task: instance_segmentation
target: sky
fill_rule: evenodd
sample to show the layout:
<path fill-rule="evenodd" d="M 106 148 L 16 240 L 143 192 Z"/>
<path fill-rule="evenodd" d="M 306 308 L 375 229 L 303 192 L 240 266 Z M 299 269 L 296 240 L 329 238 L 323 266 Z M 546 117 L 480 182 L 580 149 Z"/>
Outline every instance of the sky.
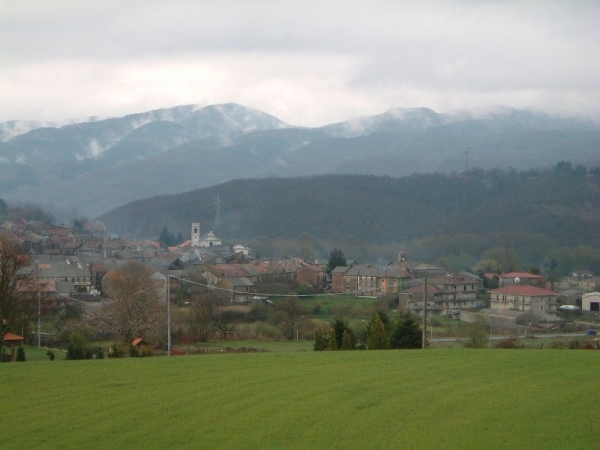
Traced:
<path fill-rule="evenodd" d="M 498 106 L 537 109 L 554 114 L 583 116 L 600 121 L 600 4 L 597 0 L 491 1 L 480 0 L 430 1 L 368 1 L 172 0 L 166 1 L 0 0 L 0 122 L 15 120 L 67 121 L 88 116 L 112 117 L 186 104 L 206 105 L 233 102 L 267 112 L 292 125 L 317 126 L 383 112 L 391 108 L 427 107 L 439 112 L 459 110 L 485 111 Z"/>

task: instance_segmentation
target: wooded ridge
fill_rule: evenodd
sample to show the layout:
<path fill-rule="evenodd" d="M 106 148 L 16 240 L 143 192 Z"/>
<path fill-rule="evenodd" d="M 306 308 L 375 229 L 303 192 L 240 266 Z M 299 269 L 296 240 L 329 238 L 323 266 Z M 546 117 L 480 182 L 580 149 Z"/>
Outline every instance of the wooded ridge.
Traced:
<path fill-rule="evenodd" d="M 100 217 L 112 232 L 133 237 L 157 237 L 164 226 L 187 237 L 191 222 L 200 222 L 202 230 L 211 230 L 228 242 L 242 241 L 268 252 L 260 243 L 266 241 L 305 242 L 317 256 L 332 245 L 345 249 L 345 255 L 391 257 L 400 249 L 410 249 L 425 260 L 464 253 L 479 258 L 487 248 L 506 247 L 516 250 L 524 263 L 540 264 L 556 249 L 581 246 L 592 249 L 600 249 L 600 170 L 589 171 L 562 161 L 549 171 L 482 170 L 474 169 L 458 174 L 418 174 L 397 178 L 366 175 L 327 175 L 293 178 L 241 179 L 177 195 L 160 196 L 127 204 Z M 216 197 L 222 201 L 220 224 L 215 225 Z"/>

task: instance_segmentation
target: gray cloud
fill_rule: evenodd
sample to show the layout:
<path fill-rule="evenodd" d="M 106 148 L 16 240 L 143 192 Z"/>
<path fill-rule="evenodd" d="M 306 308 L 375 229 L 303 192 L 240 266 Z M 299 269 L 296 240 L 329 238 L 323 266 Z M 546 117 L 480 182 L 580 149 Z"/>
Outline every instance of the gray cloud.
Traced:
<path fill-rule="evenodd" d="M 599 63 L 600 9 L 597 2 L 496 1 L 337 1 L 327 2 L 225 1 L 115 2 L 41 1 L 13 2 L 1 0 L 0 31 L 0 121 L 15 119 L 63 120 L 84 115 L 115 115 L 178 104 L 236 102 L 267 111 L 292 124 L 313 125 L 379 112 L 390 107 L 425 106 L 440 110 L 499 104 L 600 117 Z"/>

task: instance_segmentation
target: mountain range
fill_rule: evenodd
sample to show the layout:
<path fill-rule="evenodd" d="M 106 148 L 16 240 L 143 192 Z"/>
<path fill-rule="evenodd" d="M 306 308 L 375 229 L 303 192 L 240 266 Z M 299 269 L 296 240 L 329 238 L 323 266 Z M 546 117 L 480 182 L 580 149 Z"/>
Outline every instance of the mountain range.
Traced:
<path fill-rule="evenodd" d="M 486 113 L 458 112 L 442 114 L 426 108 L 393 109 L 381 114 L 313 128 L 292 126 L 267 113 L 235 104 L 204 106 L 187 105 L 107 119 L 93 118 L 62 126 L 35 122 L 8 122 L 0 124 L 0 197 L 10 203 L 33 203 L 50 209 L 60 218 L 71 219 L 76 216 L 96 217 L 128 202 L 159 195 L 180 193 L 244 178 L 289 177 L 329 174 L 364 174 L 397 177 L 414 173 L 459 172 L 475 167 L 485 169 L 510 167 L 520 170 L 541 167 L 550 167 L 563 160 L 590 167 L 600 165 L 600 126 L 584 119 L 554 117 L 540 112 L 500 108 Z"/>

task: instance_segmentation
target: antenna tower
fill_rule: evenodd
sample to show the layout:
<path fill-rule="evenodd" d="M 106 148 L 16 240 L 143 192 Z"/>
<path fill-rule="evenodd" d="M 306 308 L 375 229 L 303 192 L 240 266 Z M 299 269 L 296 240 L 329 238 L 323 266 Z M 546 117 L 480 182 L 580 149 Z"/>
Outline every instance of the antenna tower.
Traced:
<path fill-rule="evenodd" d="M 220 225 L 221 221 L 221 203 L 220 196 L 218 193 L 214 203 L 216 206 L 216 211 L 214 223 L 214 227 L 215 229 Z"/>

